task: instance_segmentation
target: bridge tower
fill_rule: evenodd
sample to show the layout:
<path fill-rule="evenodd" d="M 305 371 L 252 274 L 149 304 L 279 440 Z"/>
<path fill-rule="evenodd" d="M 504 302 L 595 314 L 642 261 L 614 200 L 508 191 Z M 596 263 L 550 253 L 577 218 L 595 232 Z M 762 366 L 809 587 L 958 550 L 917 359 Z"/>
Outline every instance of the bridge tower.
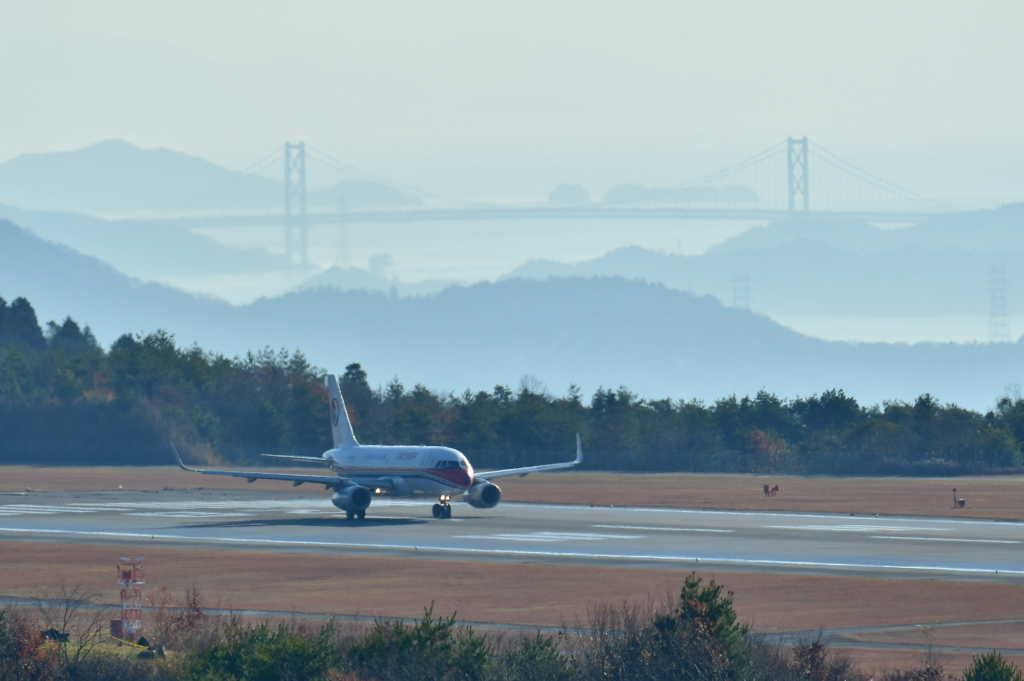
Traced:
<path fill-rule="evenodd" d="M 808 139 L 806 136 L 800 139 L 788 138 L 787 164 L 788 168 L 788 208 L 791 212 L 797 210 L 797 196 L 802 197 L 802 211 L 809 211 L 809 191 L 808 182 L 809 178 L 808 163 Z"/>
<path fill-rule="evenodd" d="M 286 141 L 284 152 L 285 228 L 286 252 L 289 262 L 294 264 L 297 236 L 299 256 L 302 265 L 308 265 L 308 239 L 305 146 L 303 141 L 293 145 Z"/>

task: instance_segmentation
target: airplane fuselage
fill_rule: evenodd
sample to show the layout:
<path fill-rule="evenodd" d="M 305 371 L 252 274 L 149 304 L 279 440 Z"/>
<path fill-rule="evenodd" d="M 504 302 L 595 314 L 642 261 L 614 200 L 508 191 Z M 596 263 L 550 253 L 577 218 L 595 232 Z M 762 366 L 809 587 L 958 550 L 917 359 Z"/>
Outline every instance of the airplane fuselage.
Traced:
<path fill-rule="evenodd" d="M 453 495 L 461 494 L 471 487 L 475 478 L 472 466 L 463 454 L 452 448 L 433 446 L 396 446 L 350 445 L 329 450 L 322 455 L 328 467 L 341 478 L 366 487 L 380 494 L 404 497 L 436 497 L 444 494 Z"/>

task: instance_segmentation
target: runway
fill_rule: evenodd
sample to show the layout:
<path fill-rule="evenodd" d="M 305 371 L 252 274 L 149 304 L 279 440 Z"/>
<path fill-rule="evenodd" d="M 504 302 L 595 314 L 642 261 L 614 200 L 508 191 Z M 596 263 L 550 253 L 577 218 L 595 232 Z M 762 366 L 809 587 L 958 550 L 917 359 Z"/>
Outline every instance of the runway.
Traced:
<path fill-rule="evenodd" d="M 374 555 L 441 559 L 716 570 L 725 571 L 924 578 L 1019 583 L 1024 576 L 1024 523 L 1002 521 L 858 515 L 597 507 L 564 505 L 506 504 L 484 511 L 456 501 L 451 521 L 430 518 L 430 502 L 374 500 L 364 521 L 349 521 L 331 505 L 328 494 L 293 494 L 261 491 L 171 490 L 157 492 L 33 492 L 0 494 L 0 540 L 185 547 L 347 555 Z"/>

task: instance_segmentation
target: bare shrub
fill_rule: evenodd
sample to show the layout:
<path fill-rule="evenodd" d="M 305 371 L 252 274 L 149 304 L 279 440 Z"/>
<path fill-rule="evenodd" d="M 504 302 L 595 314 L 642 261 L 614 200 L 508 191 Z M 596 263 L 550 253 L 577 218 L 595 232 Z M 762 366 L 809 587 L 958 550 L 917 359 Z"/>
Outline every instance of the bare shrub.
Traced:
<path fill-rule="evenodd" d="M 106 631 L 113 608 L 107 607 L 96 607 L 93 602 L 101 593 L 85 589 L 82 585 L 70 585 L 63 579 L 55 591 L 42 593 L 34 599 L 36 608 L 41 619 L 43 630 L 51 635 L 51 641 L 56 647 L 61 670 L 65 675 L 74 677 L 78 668 L 93 656 L 97 647 L 107 636 Z"/>
<path fill-rule="evenodd" d="M 581 681 L 592 679 L 604 679 L 610 681 L 620 681 L 649 678 L 646 630 L 658 609 L 653 600 L 641 605 L 624 601 L 617 605 L 605 604 L 593 604 L 588 609 L 587 624 L 577 623 L 565 640 L 565 648 L 570 658 L 573 670 Z"/>
<path fill-rule="evenodd" d="M 793 668 L 796 673 L 796 678 L 802 681 L 849 681 L 864 678 L 862 674 L 857 671 L 852 661 L 847 654 L 834 651 L 830 651 L 819 635 L 815 640 L 804 643 L 799 643 L 793 647 Z"/>
<path fill-rule="evenodd" d="M 163 587 L 155 590 L 147 596 L 148 603 L 154 608 L 151 638 L 163 644 L 166 648 L 179 651 L 188 650 L 212 642 L 220 630 L 221 618 L 212 617 L 205 612 L 203 595 L 198 588 L 194 585 L 188 589 L 180 600 Z"/>

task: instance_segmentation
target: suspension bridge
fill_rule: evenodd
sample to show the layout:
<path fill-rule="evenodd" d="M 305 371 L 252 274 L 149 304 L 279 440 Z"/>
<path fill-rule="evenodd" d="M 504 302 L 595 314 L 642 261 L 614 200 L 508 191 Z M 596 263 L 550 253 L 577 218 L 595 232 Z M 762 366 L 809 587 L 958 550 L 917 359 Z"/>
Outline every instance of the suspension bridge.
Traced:
<path fill-rule="evenodd" d="M 235 180 L 163 210 L 145 222 L 171 222 L 189 227 L 283 226 L 288 259 L 308 263 L 308 233 L 311 226 L 368 223 L 455 221 L 555 220 L 776 220 L 793 217 L 862 219 L 880 222 L 916 221 L 954 209 L 899 186 L 845 160 L 805 138 L 790 138 L 721 170 L 671 187 L 657 188 L 624 185 L 607 193 L 599 202 L 585 201 L 567 205 L 548 202 L 516 205 L 450 204 L 416 202 L 408 206 L 350 210 L 310 205 L 307 189 L 307 160 L 352 180 L 362 180 L 394 189 L 393 183 L 367 174 L 305 143 L 287 144 L 238 173 Z M 264 172 L 283 161 L 283 213 L 239 215 L 185 215 L 187 210 L 249 176 Z"/>

